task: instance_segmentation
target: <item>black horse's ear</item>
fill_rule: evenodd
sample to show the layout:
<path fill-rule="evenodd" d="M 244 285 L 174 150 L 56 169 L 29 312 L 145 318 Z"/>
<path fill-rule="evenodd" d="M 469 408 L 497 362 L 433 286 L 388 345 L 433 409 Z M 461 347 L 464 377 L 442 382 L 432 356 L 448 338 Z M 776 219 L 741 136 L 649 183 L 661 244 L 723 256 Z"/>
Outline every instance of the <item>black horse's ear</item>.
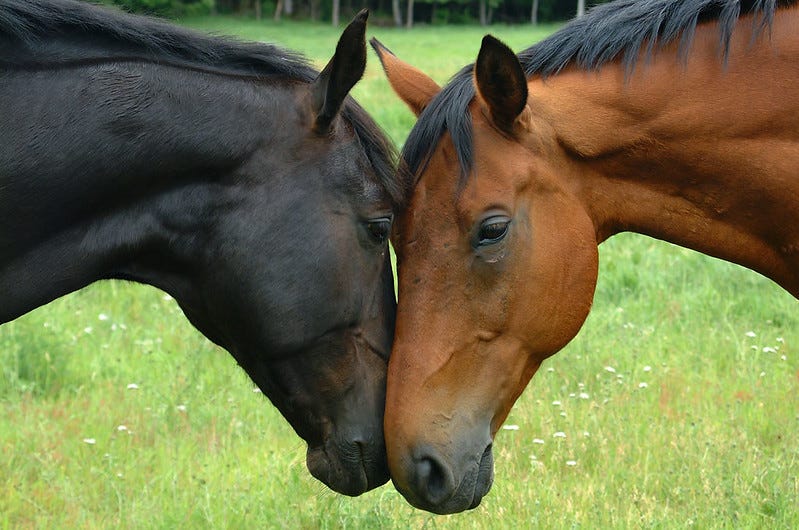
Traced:
<path fill-rule="evenodd" d="M 334 56 L 320 73 L 311 86 L 313 108 L 316 115 L 313 129 L 320 134 L 326 133 L 336 115 L 339 111 L 348 93 L 362 76 L 365 70 L 366 60 L 366 49 L 365 38 L 366 24 L 369 12 L 365 9 L 360 11 L 345 29 L 338 42 Z"/>
<path fill-rule="evenodd" d="M 483 39 L 474 70 L 474 81 L 479 94 L 487 104 L 490 110 L 491 117 L 497 127 L 506 132 L 512 133 L 515 120 L 525 108 L 528 96 L 528 90 L 526 78 L 524 71 L 517 57 L 511 49 L 499 40 L 490 35 L 486 35 Z"/>

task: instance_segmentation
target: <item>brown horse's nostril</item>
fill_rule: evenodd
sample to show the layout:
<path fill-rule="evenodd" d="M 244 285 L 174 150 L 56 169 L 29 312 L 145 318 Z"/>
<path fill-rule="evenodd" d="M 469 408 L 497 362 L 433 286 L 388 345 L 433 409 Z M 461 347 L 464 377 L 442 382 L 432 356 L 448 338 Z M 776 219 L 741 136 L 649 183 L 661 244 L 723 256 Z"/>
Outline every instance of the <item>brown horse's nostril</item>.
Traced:
<path fill-rule="evenodd" d="M 454 494 L 455 488 L 454 478 L 452 472 L 440 459 L 433 455 L 428 453 L 415 460 L 416 490 L 417 494 L 428 504 L 434 506 L 440 505 L 447 500 Z"/>
<path fill-rule="evenodd" d="M 392 469 L 394 483 L 399 492 L 415 507 L 439 514 L 448 514 L 475 508 L 490 489 L 493 479 L 493 458 L 489 442 L 478 456 L 467 450 L 461 450 L 460 455 L 451 460 L 445 452 L 432 445 L 426 444 L 411 450 L 407 458 L 394 461 L 400 465 Z"/>

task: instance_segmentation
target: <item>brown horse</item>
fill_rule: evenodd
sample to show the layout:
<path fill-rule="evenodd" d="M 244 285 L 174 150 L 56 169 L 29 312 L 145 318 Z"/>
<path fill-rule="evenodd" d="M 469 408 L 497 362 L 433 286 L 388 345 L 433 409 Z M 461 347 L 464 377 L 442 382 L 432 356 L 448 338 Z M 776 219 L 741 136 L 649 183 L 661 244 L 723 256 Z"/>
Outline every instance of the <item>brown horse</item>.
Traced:
<path fill-rule="evenodd" d="M 373 40 L 392 87 L 419 117 L 402 151 L 410 199 L 394 226 L 393 240 L 399 260 L 399 301 L 397 326 L 389 369 L 385 431 L 390 471 L 397 487 L 414 506 L 443 514 L 477 507 L 493 480 L 492 439 L 514 403 L 543 360 L 557 352 L 577 334 L 590 309 L 597 276 L 598 244 L 618 232 L 635 231 L 755 269 L 799 297 L 799 32 L 799 10 L 792 2 L 719 0 L 623 0 L 601 6 L 518 56 L 491 35 L 484 38 L 476 63 L 461 70 L 444 89 Z"/>

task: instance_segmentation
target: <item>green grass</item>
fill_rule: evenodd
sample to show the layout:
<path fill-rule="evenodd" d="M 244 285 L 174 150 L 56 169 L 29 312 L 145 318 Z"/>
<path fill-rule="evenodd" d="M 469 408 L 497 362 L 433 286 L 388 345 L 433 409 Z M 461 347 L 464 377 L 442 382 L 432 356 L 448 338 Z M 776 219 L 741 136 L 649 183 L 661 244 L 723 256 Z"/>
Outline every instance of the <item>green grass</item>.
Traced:
<path fill-rule="evenodd" d="M 355 499 L 335 495 L 310 477 L 304 465 L 304 445 L 226 353 L 211 345 L 185 321 L 174 301 L 151 287 L 105 282 L 64 298 L 0 328 L 0 528 L 548 528 L 798 528 L 799 519 L 799 302 L 754 272 L 639 236 L 624 234 L 602 245 L 599 283 L 593 312 L 576 340 L 542 367 L 506 421 L 519 430 L 501 430 L 495 443 L 496 475 L 494 488 L 476 511 L 441 518 L 413 509 L 389 485 Z M 369 30 L 401 57 L 431 73 L 440 83 L 473 58 L 484 30 L 466 27 Z M 192 26 L 285 43 L 325 63 L 339 33 L 331 28 L 304 24 L 261 24 L 224 18 L 189 21 Z M 355 94 L 398 142 L 404 138 L 414 118 L 394 99 L 371 53 L 369 71 Z M 542 34 L 524 27 L 495 27 L 491 30 L 518 50 Z"/>

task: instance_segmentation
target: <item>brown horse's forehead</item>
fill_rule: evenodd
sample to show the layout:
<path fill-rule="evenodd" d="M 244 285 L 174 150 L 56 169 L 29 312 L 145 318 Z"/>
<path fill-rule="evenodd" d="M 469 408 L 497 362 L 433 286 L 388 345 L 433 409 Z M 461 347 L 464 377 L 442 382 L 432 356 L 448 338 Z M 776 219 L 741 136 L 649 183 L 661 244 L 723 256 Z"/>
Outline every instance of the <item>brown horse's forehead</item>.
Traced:
<path fill-rule="evenodd" d="M 437 147 L 425 169 L 420 176 L 411 194 L 408 207 L 397 216 L 397 227 L 404 240 L 417 242 L 432 237 L 439 241 L 461 237 L 468 232 L 487 210 L 500 208 L 512 213 L 516 210 L 518 199 L 531 180 L 531 167 L 529 155 L 521 145 L 504 136 L 490 126 L 476 121 L 475 126 L 475 154 L 473 170 L 470 175 L 462 178 L 460 166 L 451 141 L 445 136 Z"/>
<path fill-rule="evenodd" d="M 459 166 L 451 141 L 446 134 L 439 143 L 428 164 L 417 178 L 406 207 L 397 217 L 397 226 L 404 240 L 416 240 L 423 233 L 448 227 L 457 224 L 455 204 L 459 187 Z"/>
<path fill-rule="evenodd" d="M 537 167 L 528 150 L 516 140 L 507 137 L 490 127 L 482 127 L 476 124 L 474 132 L 474 164 L 472 174 L 458 197 L 457 205 L 459 216 L 464 222 L 472 224 L 484 216 L 486 211 L 500 209 L 512 214 L 517 210 L 520 200 L 526 200 L 525 192 L 536 175 L 535 168 Z"/>

